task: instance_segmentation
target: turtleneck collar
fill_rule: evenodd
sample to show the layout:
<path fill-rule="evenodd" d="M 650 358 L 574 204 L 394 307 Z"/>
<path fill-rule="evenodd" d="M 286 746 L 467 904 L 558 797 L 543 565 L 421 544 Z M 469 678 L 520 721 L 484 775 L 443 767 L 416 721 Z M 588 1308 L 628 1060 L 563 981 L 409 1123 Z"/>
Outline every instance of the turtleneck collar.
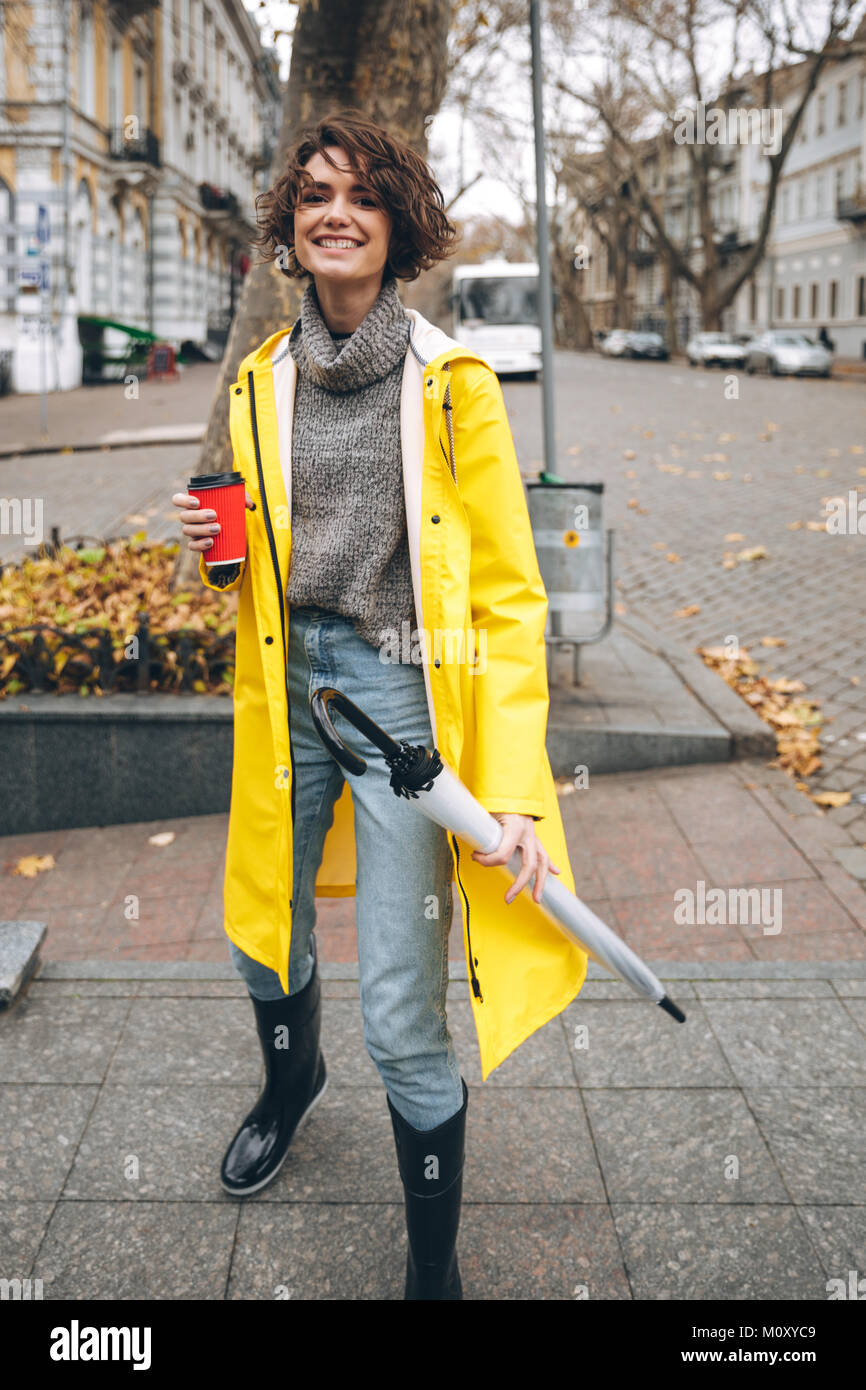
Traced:
<path fill-rule="evenodd" d="M 339 393 L 351 392 L 386 376 L 406 354 L 410 334 L 409 320 L 398 295 L 396 281 L 392 279 L 384 283 L 376 300 L 357 329 L 339 345 L 335 342 L 322 315 L 314 280 L 309 283 L 302 296 L 300 316 L 290 333 L 289 346 L 299 371 L 321 387 Z"/>

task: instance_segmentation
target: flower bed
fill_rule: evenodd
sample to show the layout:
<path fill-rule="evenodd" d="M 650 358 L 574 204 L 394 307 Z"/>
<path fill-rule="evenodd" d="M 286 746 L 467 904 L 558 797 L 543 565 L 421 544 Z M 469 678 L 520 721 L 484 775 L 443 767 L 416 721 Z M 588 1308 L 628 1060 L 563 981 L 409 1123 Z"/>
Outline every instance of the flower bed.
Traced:
<path fill-rule="evenodd" d="M 170 586 L 179 544 L 149 543 L 144 532 L 87 546 L 61 543 L 57 537 L 38 554 L 0 572 L 0 700 L 30 690 L 87 697 L 122 692 L 230 694 L 233 688 L 238 593 L 220 594 L 201 585 L 172 594 Z"/>

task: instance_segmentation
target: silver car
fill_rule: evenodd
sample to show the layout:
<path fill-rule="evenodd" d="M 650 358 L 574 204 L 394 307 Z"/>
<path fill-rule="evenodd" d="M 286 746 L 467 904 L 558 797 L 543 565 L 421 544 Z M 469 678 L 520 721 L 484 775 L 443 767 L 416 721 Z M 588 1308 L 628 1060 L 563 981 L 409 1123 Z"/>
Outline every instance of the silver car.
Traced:
<path fill-rule="evenodd" d="M 686 353 L 690 365 L 694 367 L 701 365 L 705 367 L 718 366 L 742 366 L 746 359 L 745 347 L 732 333 L 707 331 L 696 334 L 687 344 Z"/>
<path fill-rule="evenodd" d="M 746 371 L 751 374 L 759 370 L 765 370 L 774 375 L 812 375 L 830 377 L 832 365 L 832 354 L 820 344 L 804 334 L 783 330 L 768 330 L 751 341 L 746 348 Z"/>

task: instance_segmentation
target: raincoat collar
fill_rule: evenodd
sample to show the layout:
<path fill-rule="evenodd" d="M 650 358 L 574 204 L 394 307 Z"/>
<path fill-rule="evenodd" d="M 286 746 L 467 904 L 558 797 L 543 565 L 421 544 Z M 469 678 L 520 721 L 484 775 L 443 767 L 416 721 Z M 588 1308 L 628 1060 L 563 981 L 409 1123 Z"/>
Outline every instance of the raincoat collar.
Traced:
<path fill-rule="evenodd" d="M 415 309 L 405 309 L 410 321 L 409 349 L 422 366 L 432 373 L 438 373 L 447 362 L 463 358 L 474 360 L 489 366 L 479 354 L 465 347 L 429 321 Z M 295 324 L 295 320 L 287 327 L 281 328 L 271 335 L 241 361 L 237 374 L 239 379 L 251 370 L 271 366 L 282 353 L 288 350 L 288 337 Z"/>

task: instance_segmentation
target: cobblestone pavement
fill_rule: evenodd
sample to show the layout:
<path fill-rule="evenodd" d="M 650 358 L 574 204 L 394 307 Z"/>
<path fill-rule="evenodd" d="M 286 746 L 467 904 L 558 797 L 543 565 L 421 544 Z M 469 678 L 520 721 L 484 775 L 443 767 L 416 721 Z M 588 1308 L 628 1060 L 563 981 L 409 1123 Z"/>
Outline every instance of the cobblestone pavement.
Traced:
<path fill-rule="evenodd" d="M 827 723 L 821 736 L 823 767 L 811 784 L 825 789 L 866 791 L 866 393 L 863 383 L 736 376 L 739 399 L 726 399 L 726 375 L 679 365 L 606 360 L 592 354 L 557 354 L 557 422 L 559 476 L 605 483 L 605 524 L 616 527 L 620 600 L 662 633 L 679 638 L 689 646 L 719 644 L 733 634 L 758 662 L 762 673 L 803 679 L 810 698 L 820 699 Z M 522 468 L 529 477 L 542 466 L 540 391 L 534 384 L 505 381 L 504 392 Z M 807 528 L 824 520 L 823 498 L 847 495 L 853 488 L 862 502 L 861 534 L 837 535 Z M 852 803 L 829 814 L 866 841 L 866 805 Z M 764 546 L 768 557 L 723 569 L 724 555 Z M 687 620 L 675 617 L 677 609 L 698 603 L 700 612 Z M 783 638 L 785 647 L 760 647 L 764 636 Z"/>

